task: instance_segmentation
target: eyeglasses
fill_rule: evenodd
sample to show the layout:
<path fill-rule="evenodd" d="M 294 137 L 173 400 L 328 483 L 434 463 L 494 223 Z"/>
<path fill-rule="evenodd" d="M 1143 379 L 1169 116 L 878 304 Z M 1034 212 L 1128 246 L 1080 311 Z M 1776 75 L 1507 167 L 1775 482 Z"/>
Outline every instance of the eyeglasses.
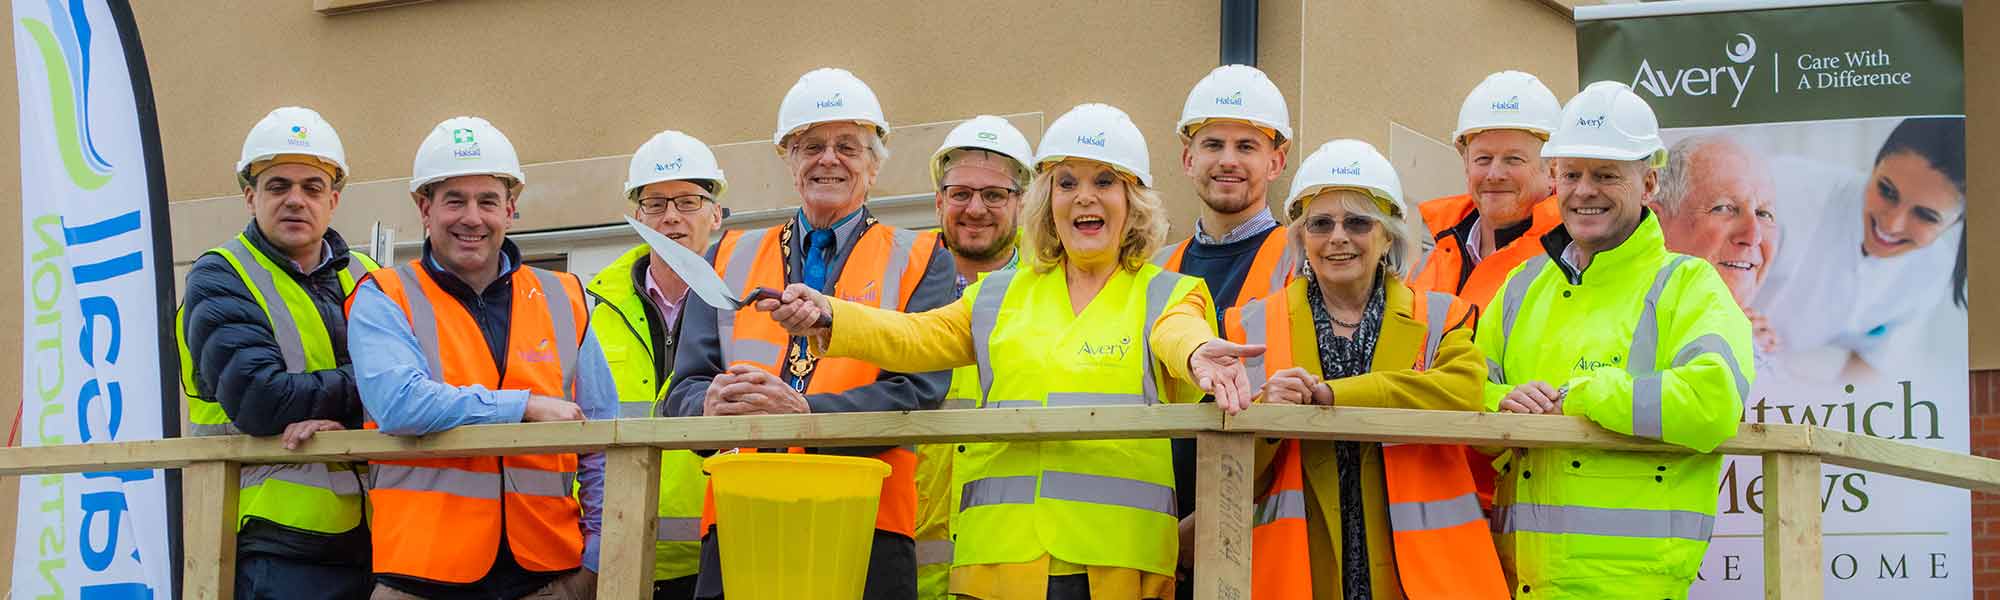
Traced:
<path fill-rule="evenodd" d="M 1349 235 L 1358 236 L 1367 235 L 1373 231 L 1377 224 L 1375 220 L 1366 217 L 1351 215 L 1341 219 L 1337 219 L 1329 215 L 1318 214 L 1304 218 L 1304 227 L 1307 233 L 1315 235 L 1327 235 L 1332 233 L 1336 227 L 1344 228 Z"/>
<path fill-rule="evenodd" d="M 997 209 L 1002 208 L 1017 195 L 1018 191 L 1010 187 L 998 186 L 977 188 L 960 185 L 947 185 L 942 188 L 947 203 L 957 206 L 968 205 L 975 196 L 988 208 Z"/>
<path fill-rule="evenodd" d="M 669 207 L 681 213 L 693 213 L 702 209 L 712 198 L 697 194 L 690 194 L 670 198 L 664 197 L 647 197 L 639 200 L 639 209 L 641 214 L 647 216 L 658 216 L 666 213 Z"/>

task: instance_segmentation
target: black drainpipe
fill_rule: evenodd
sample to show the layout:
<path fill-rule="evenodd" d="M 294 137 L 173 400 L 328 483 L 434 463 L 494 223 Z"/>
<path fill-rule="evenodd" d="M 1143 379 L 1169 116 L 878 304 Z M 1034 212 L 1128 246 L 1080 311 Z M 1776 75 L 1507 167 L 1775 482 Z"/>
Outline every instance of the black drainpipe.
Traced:
<path fill-rule="evenodd" d="M 1238 64 L 1257 66 L 1257 22 L 1258 0 L 1221 0 L 1220 65 Z"/>

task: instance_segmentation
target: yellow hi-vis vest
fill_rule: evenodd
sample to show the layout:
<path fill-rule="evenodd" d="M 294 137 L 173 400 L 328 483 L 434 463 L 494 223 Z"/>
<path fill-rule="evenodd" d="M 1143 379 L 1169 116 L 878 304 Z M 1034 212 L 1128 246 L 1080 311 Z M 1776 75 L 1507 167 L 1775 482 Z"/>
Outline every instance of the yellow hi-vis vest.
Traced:
<path fill-rule="evenodd" d="M 1710 263 L 1666 251 L 1658 221 L 1648 214 L 1623 245 L 1597 254 L 1581 274 L 1540 255 L 1517 267 L 1478 325 L 1477 340 L 1490 365 L 1485 405 L 1492 411 L 1513 387 L 1534 380 L 1565 390 L 1563 413 L 1585 417 L 1610 430 L 1708 452 L 1734 435 L 1753 373 L 1749 322 Z M 1494 520 L 1503 567 L 1511 567 L 1513 591 L 1519 599 L 1619 598 L 1686 598 L 1714 528 L 1721 455 L 1547 448 L 1515 451 L 1498 478 Z M 1543 238 L 1548 248 L 1563 248 L 1568 232 L 1558 228 Z"/>
<path fill-rule="evenodd" d="M 1047 554 L 1070 564 L 1127 568 L 1167 575 L 1174 573 L 1178 541 L 1172 457 L 1167 439 L 1093 441 L 965 443 L 953 459 L 953 484 L 959 491 L 958 513 L 953 522 L 954 566 L 1023 563 Z M 970 303 L 972 339 L 981 388 L 980 408 L 1015 408 L 1111 405 L 1149 405 L 1169 400 L 1193 402 L 1201 395 L 1190 383 L 1169 380 L 1149 350 L 1150 332 L 1164 310 L 1199 289 L 1199 279 L 1168 273 L 1149 263 L 1136 272 L 1119 269 L 1083 311 L 1073 313 L 1063 269 L 1042 273 L 1025 270 L 995 272 L 968 289 L 962 301 Z"/>
<path fill-rule="evenodd" d="M 342 533 L 360 526 L 364 511 L 359 465 L 348 463 L 308 463 L 292 464 L 244 465 L 239 476 L 238 529 L 253 516 L 295 529 L 328 534 Z M 327 327 L 309 293 L 239 233 L 222 245 L 204 253 L 222 256 L 232 267 L 265 314 L 280 350 L 287 373 L 301 373 L 339 368 Z M 182 378 L 192 435 L 241 435 L 218 401 L 200 395 L 185 325 L 185 305 L 177 310 L 175 326 Z M 337 273 L 343 293 L 351 293 L 358 278 L 379 266 L 360 252 L 353 252 L 346 268 Z M 281 303 L 280 310 L 272 310 L 273 301 Z"/>
<path fill-rule="evenodd" d="M 598 273 L 586 290 L 598 299 L 590 320 L 617 386 L 620 418 L 645 418 L 654 416 L 655 407 L 670 387 L 671 374 L 656 382 L 650 324 L 643 302 L 647 302 L 633 274 L 639 260 L 650 256 L 651 250 L 643 245 L 630 250 Z M 657 521 L 654 579 L 660 581 L 695 575 L 699 569 L 701 512 L 708 481 L 699 456 L 689 450 L 669 450 L 662 453 Z"/>
<path fill-rule="evenodd" d="M 918 497 L 915 535 L 918 585 L 918 599 L 923 600 L 949 600 L 949 578 L 952 559 L 951 520 L 959 500 L 952 485 L 952 458 L 956 451 L 956 444 L 921 444 L 916 447 L 919 457 L 915 478 Z M 978 369 L 973 364 L 953 369 L 949 388 L 940 408 L 945 410 L 972 409 L 977 407 L 979 387 Z M 1012 269 L 1019 261 L 1018 248 L 1015 258 L 1000 270 Z M 982 273 L 978 276 L 983 279 L 988 273 Z"/>

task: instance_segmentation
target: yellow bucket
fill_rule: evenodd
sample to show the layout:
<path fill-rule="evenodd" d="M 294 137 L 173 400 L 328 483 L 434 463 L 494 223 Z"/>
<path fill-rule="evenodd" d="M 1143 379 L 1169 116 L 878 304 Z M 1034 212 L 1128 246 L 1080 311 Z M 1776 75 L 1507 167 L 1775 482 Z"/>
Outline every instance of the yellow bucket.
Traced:
<path fill-rule="evenodd" d="M 863 595 L 882 481 L 892 472 L 888 463 L 868 458 L 782 453 L 730 453 L 712 457 L 703 462 L 713 489 L 724 591 L 731 600 L 852 599 Z"/>

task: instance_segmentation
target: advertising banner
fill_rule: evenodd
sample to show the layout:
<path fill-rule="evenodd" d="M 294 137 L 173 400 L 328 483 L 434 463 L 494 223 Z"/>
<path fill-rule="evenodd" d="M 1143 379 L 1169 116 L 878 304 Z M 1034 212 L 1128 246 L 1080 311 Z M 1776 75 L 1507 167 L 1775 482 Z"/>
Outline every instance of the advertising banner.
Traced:
<path fill-rule="evenodd" d="M 171 318 L 172 302 L 163 177 L 149 80 L 129 8 L 123 0 L 14 0 L 12 12 L 20 106 L 21 182 L 23 408 L 19 424 L 21 444 L 33 446 L 155 439 L 178 430 L 177 390 L 172 381 Z M 22 477 L 11 598 L 145 599 L 174 597 L 169 483 L 163 470 L 136 470 Z"/>
<path fill-rule="evenodd" d="M 1965 227 L 1967 210 L 1961 4 L 1954 2 L 1660 2 L 1578 10 L 1580 81 L 1615 80 L 1629 85 L 1658 112 L 1670 156 L 1654 201 L 1670 249 L 1712 262 L 1755 327 L 1757 378 L 1743 406 L 1745 422 L 1810 424 L 1959 452 L 1969 451 L 1968 348 Z M 1825 538 L 1822 569 L 1829 598 L 1963 598 L 1971 595 L 1970 498 L 1964 490 L 1828 465 L 1820 482 Z M 1700 598 L 1763 598 L 1762 477 L 1757 457 L 1729 457 L 1721 478 L 1715 534 L 1691 595 Z"/>

